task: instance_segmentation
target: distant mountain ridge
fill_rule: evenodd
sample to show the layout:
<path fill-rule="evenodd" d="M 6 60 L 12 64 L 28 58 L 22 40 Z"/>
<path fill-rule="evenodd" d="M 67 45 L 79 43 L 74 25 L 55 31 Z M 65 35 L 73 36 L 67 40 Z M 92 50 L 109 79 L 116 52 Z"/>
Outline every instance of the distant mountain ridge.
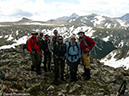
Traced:
<path fill-rule="evenodd" d="M 91 14 L 83 16 L 80 16 L 75 13 L 74 13 L 70 16 L 66 16 L 60 17 L 56 19 L 49 20 L 50 22 L 54 22 L 52 21 L 56 22 L 56 21 L 60 22 L 64 22 L 68 24 L 80 26 L 85 26 L 83 25 L 87 26 L 101 28 L 128 28 L 129 26 L 128 20 L 129 18 L 128 16 L 125 17 L 127 18 L 123 20 L 123 17 L 117 18 L 113 18 L 105 16 L 95 14 Z"/>
<path fill-rule="evenodd" d="M 78 17 L 76 16 L 80 16 L 75 13 L 71 14 L 73 15 L 67 16 L 60 17 L 54 20 L 61 21 L 70 21 L 68 20 Z"/>
<path fill-rule="evenodd" d="M 30 22 L 34 21 L 25 17 L 22 18 L 22 19 L 17 22 L 19 23 Z"/>
<path fill-rule="evenodd" d="M 16 22 L 6 22 L 0 23 L 0 28 L 1 26 L 0 33 L 0 46 L 9 44 L 16 41 L 16 40 L 20 39 L 25 36 L 30 36 L 32 31 L 35 30 L 39 32 L 44 32 L 44 34 L 49 34 L 50 36 L 53 35 L 53 30 L 56 29 L 58 30 L 60 35 L 63 36 L 64 40 L 65 40 L 71 36 L 73 34 L 77 35 L 77 32 L 82 31 L 84 31 L 87 36 L 89 36 L 94 39 L 96 43 L 102 50 L 100 50 L 96 49 L 97 55 L 96 57 L 95 55 L 92 57 L 102 58 L 106 55 L 113 50 L 117 48 L 127 48 L 129 45 L 129 36 L 128 32 L 129 34 L 128 26 L 129 28 L 129 23 L 128 23 L 117 18 L 112 18 L 95 14 L 86 15 L 84 16 L 80 16 L 75 13 L 71 14 L 73 15 L 68 16 L 67 15 L 65 20 L 64 18 L 66 17 L 62 17 L 46 22 L 38 21 L 34 21 L 30 19 L 24 17 L 20 20 Z M 12 38 L 14 39 L 9 39 Z M 78 36 L 77 37 L 78 39 Z M 10 40 L 12 41 L 9 41 Z"/>
<path fill-rule="evenodd" d="M 129 23 L 129 13 L 126 14 L 121 17 L 118 17 L 118 19 L 120 19 Z"/>

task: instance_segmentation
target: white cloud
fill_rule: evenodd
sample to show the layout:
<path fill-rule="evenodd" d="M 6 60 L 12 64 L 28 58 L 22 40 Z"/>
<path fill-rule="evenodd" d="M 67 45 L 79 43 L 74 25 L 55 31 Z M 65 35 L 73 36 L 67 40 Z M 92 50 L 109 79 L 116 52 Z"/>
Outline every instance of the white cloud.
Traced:
<path fill-rule="evenodd" d="M 100 14 L 105 15 L 112 16 L 121 16 L 129 12 L 129 1 L 127 0 L 77 0 L 81 3 L 66 3 L 56 2 L 56 0 L 55 1 L 54 3 L 50 3 L 50 4 L 44 2 L 44 0 L 37 0 L 33 1 L 29 0 L 0 0 L 0 22 L 3 21 L 17 21 L 23 17 L 27 17 L 34 20 L 38 20 L 45 21 L 45 20 L 57 18 L 61 16 L 66 16 L 70 15 L 74 12 L 78 14 L 79 15 L 86 15 L 92 13 Z"/>
<path fill-rule="evenodd" d="M 91 12 L 92 10 L 92 12 L 95 11 L 99 13 L 108 14 L 111 16 L 118 16 L 119 14 L 119 16 L 124 14 L 129 11 L 129 1 L 127 0 L 77 0 L 80 1 L 80 6 L 83 10 Z"/>

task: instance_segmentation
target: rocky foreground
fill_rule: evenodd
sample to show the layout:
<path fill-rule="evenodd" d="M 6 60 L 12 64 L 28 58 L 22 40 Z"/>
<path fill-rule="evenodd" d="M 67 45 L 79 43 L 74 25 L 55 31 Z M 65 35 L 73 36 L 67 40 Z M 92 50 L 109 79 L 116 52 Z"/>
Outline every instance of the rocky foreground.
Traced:
<path fill-rule="evenodd" d="M 46 72 L 46 74 L 43 70 L 43 62 L 42 65 L 42 75 L 37 75 L 37 73 L 33 71 L 30 71 L 31 62 L 31 58 L 30 57 L 29 52 L 25 51 L 24 55 L 22 50 L 20 46 L 17 46 L 17 48 L 5 49 L 0 50 L 0 96 L 77 96 L 75 95 L 82 96 L 116 96 L 117 91 L 118 91 L 120 86 L 124 79 L 125 80 L 127 81 L 126 88 L 124 95 L 125 96 L 129 96 L 129 70 L 124 70 L 124 68 L 122 67 L 116 69 L 108 66 L 106 66 L 102 63 L 99 62 L 99 60 L 92 59 L 91 62 L 91 79 L 87 81 L 83 81 L 83 77 L 81 75 L 83 72 L 83 68 L 81 64 L 79 65 L 78 72 L 78 78 L 79 80 L 75 82 L 70 82 L 70 76 L 66 74 L 70 72 L 67 71 L 67 65 L 66 63 L 65 73 L 67 76 L 66 81 L 59 81 L 60 85 L 57 86 L 53 84 L 54 78 L 54 73 L 52 72 Z M 53 68 L 53 63 L 52 66 Z"/>

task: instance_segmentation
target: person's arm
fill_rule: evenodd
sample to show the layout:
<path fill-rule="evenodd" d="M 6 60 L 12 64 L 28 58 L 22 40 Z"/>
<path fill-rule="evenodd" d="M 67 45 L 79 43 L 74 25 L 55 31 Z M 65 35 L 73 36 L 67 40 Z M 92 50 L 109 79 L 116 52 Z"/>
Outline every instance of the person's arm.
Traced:
<path fill-rule="evenodd" d="M 28 41 L 28 46 L 27 46 L 29 51 L 32 52 L 32 47 L 31 49 L 32 44 L 31 37 Z"/>
<path fill-rule="evenodd" d="M 42 40 L 42 48 L 41 48 L 44 52 L 45 50 L 45 42 L 46 41 Z"/>
<path fill-rule="evenodd" d="M 56 43 L 54 46 L 54 48 L 53 52 L 56 56 L 58 52 L 58 47 Z"/>
<path fill-rule="evenodd" d="M 94 40 L 93 40 L 89 37 L 88 36 L 84 39 L 86 40 L 87 39 L 90 44 L 89 48 L 87 49 L 91 50 L 94 46 L 95 44 Z"/>
<path fill-rule="evenodd" d="M 81 44 L 77 43 L 79 48 L 79 58 L 81 58 L 81 50 L 80 45 Z"/>
<path fill-rule="evenodd" d="M 66 57 L 68 60 L 68 50 L 69 42 L 66 46 Z"/>

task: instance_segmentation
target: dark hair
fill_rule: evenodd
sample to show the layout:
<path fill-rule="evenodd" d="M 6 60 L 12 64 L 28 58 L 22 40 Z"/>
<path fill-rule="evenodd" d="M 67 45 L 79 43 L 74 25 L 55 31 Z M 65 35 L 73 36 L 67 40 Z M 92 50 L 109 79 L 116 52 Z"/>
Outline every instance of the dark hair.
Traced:
<path fill-rule="evenodd" d="M 58 32 L 55 28 L 54 33 L 57 32 L 58 34 Z"/>
<path fill-rule="evenodd" d="M 49 38 L 49 35 L 47 33 L 45 36 L 45 39 L 47 35 Z"/>
<path fill-rule="evenodd" d="M 40 32 L 40 36 L 43 36 L 43 34 L 44 33 Z"/>

